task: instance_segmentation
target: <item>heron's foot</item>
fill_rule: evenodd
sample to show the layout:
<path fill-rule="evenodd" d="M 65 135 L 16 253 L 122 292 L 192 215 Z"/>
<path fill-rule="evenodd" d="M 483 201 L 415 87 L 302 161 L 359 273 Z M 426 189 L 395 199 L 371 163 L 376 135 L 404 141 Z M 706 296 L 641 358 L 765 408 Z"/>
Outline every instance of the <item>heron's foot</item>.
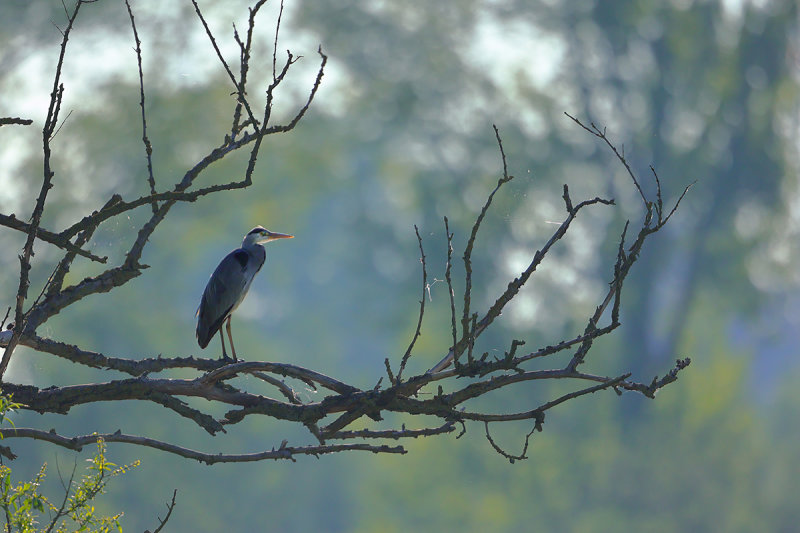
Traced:
<path fill-rule="evenodd" d="M 231 358 L 231 357 L 226 354 L 228 353 L 223 353 L 222 357 L 219 359 L 226 362 L 227 363 L 232 363 L 238 361 L 234 358 Z"/>

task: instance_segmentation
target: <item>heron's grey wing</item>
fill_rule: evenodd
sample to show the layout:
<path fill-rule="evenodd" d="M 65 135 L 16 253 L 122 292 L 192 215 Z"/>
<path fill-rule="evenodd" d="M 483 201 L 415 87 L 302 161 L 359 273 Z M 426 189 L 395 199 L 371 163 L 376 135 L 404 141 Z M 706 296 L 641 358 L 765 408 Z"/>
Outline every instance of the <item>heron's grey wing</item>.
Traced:
<path fill-rule="evenodd" d="M 227 255 L 220 263 L 212 275 L 204 291 L 198 311 L 196 334 L 199 345 L 203 348 L 207 346 L 213 336 L 220 328 L 223 322 L 243 296 L 247 286 L 247 264 L 249 260 L 249 256 L 246 251 L 239 249 Z"/>

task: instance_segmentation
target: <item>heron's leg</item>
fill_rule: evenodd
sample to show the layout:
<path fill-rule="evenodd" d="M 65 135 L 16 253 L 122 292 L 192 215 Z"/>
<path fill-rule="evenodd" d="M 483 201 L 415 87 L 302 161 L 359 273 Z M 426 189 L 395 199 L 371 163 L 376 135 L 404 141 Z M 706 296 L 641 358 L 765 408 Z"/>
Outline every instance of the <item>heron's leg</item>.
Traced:
<path fill-rule="evenodd" d="M 224 359 L 228 359 L 228 358 L 225 347 L 224 340 L 224 335 L 221 328 L 219 330 L 219 336 L 221 341 L 222 347 L 222 358 Z"/>
<path fill-rule="evenodd" d="M 230 314 L 227 319 L 226 328 L 228 335 L 233 355 L 233 360 L 234 362 L 238 361 L 233 342 L 231 331 L 231 320 L 232 316 Z"/>

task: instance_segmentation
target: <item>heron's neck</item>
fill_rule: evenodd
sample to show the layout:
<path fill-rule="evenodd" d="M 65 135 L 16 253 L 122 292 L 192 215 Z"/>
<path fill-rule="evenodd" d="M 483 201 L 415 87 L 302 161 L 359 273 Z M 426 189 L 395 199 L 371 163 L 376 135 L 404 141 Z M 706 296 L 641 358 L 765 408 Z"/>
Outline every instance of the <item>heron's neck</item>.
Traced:
<path fill-rule="evenodd" d="M 245 241 L 242 244 L 242 248 L 247 251 L 253 254 L 260 255 L 266 253 L 263 245 L 256 243 Z"/>

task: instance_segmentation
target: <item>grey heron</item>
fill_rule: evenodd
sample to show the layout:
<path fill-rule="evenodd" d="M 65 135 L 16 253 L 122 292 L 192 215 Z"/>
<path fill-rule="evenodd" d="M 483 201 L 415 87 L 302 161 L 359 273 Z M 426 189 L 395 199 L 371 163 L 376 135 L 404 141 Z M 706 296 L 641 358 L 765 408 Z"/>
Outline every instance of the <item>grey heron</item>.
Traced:
<path fill-rule="evenodd" d="M 203 293 L 197 313 L 196 335 L 199 346 L 204 349 L 219 330 L 222 346 L 222 358 L 228 359 L 222 332 L 222 324 L 227 321 L 226 328 L 233 355 L 233 362 L 237 360 L 231 332 L 231 316 L 245 297 L 255 276 L 264 264 L 266 253 L 262 244 L 279 239 L 293 238 L 292 235 L 267 231 L 263 226 L 256 226 L 244 237 L 241 248 L 232 251 L 221 261 L 211 276 Z"/>

